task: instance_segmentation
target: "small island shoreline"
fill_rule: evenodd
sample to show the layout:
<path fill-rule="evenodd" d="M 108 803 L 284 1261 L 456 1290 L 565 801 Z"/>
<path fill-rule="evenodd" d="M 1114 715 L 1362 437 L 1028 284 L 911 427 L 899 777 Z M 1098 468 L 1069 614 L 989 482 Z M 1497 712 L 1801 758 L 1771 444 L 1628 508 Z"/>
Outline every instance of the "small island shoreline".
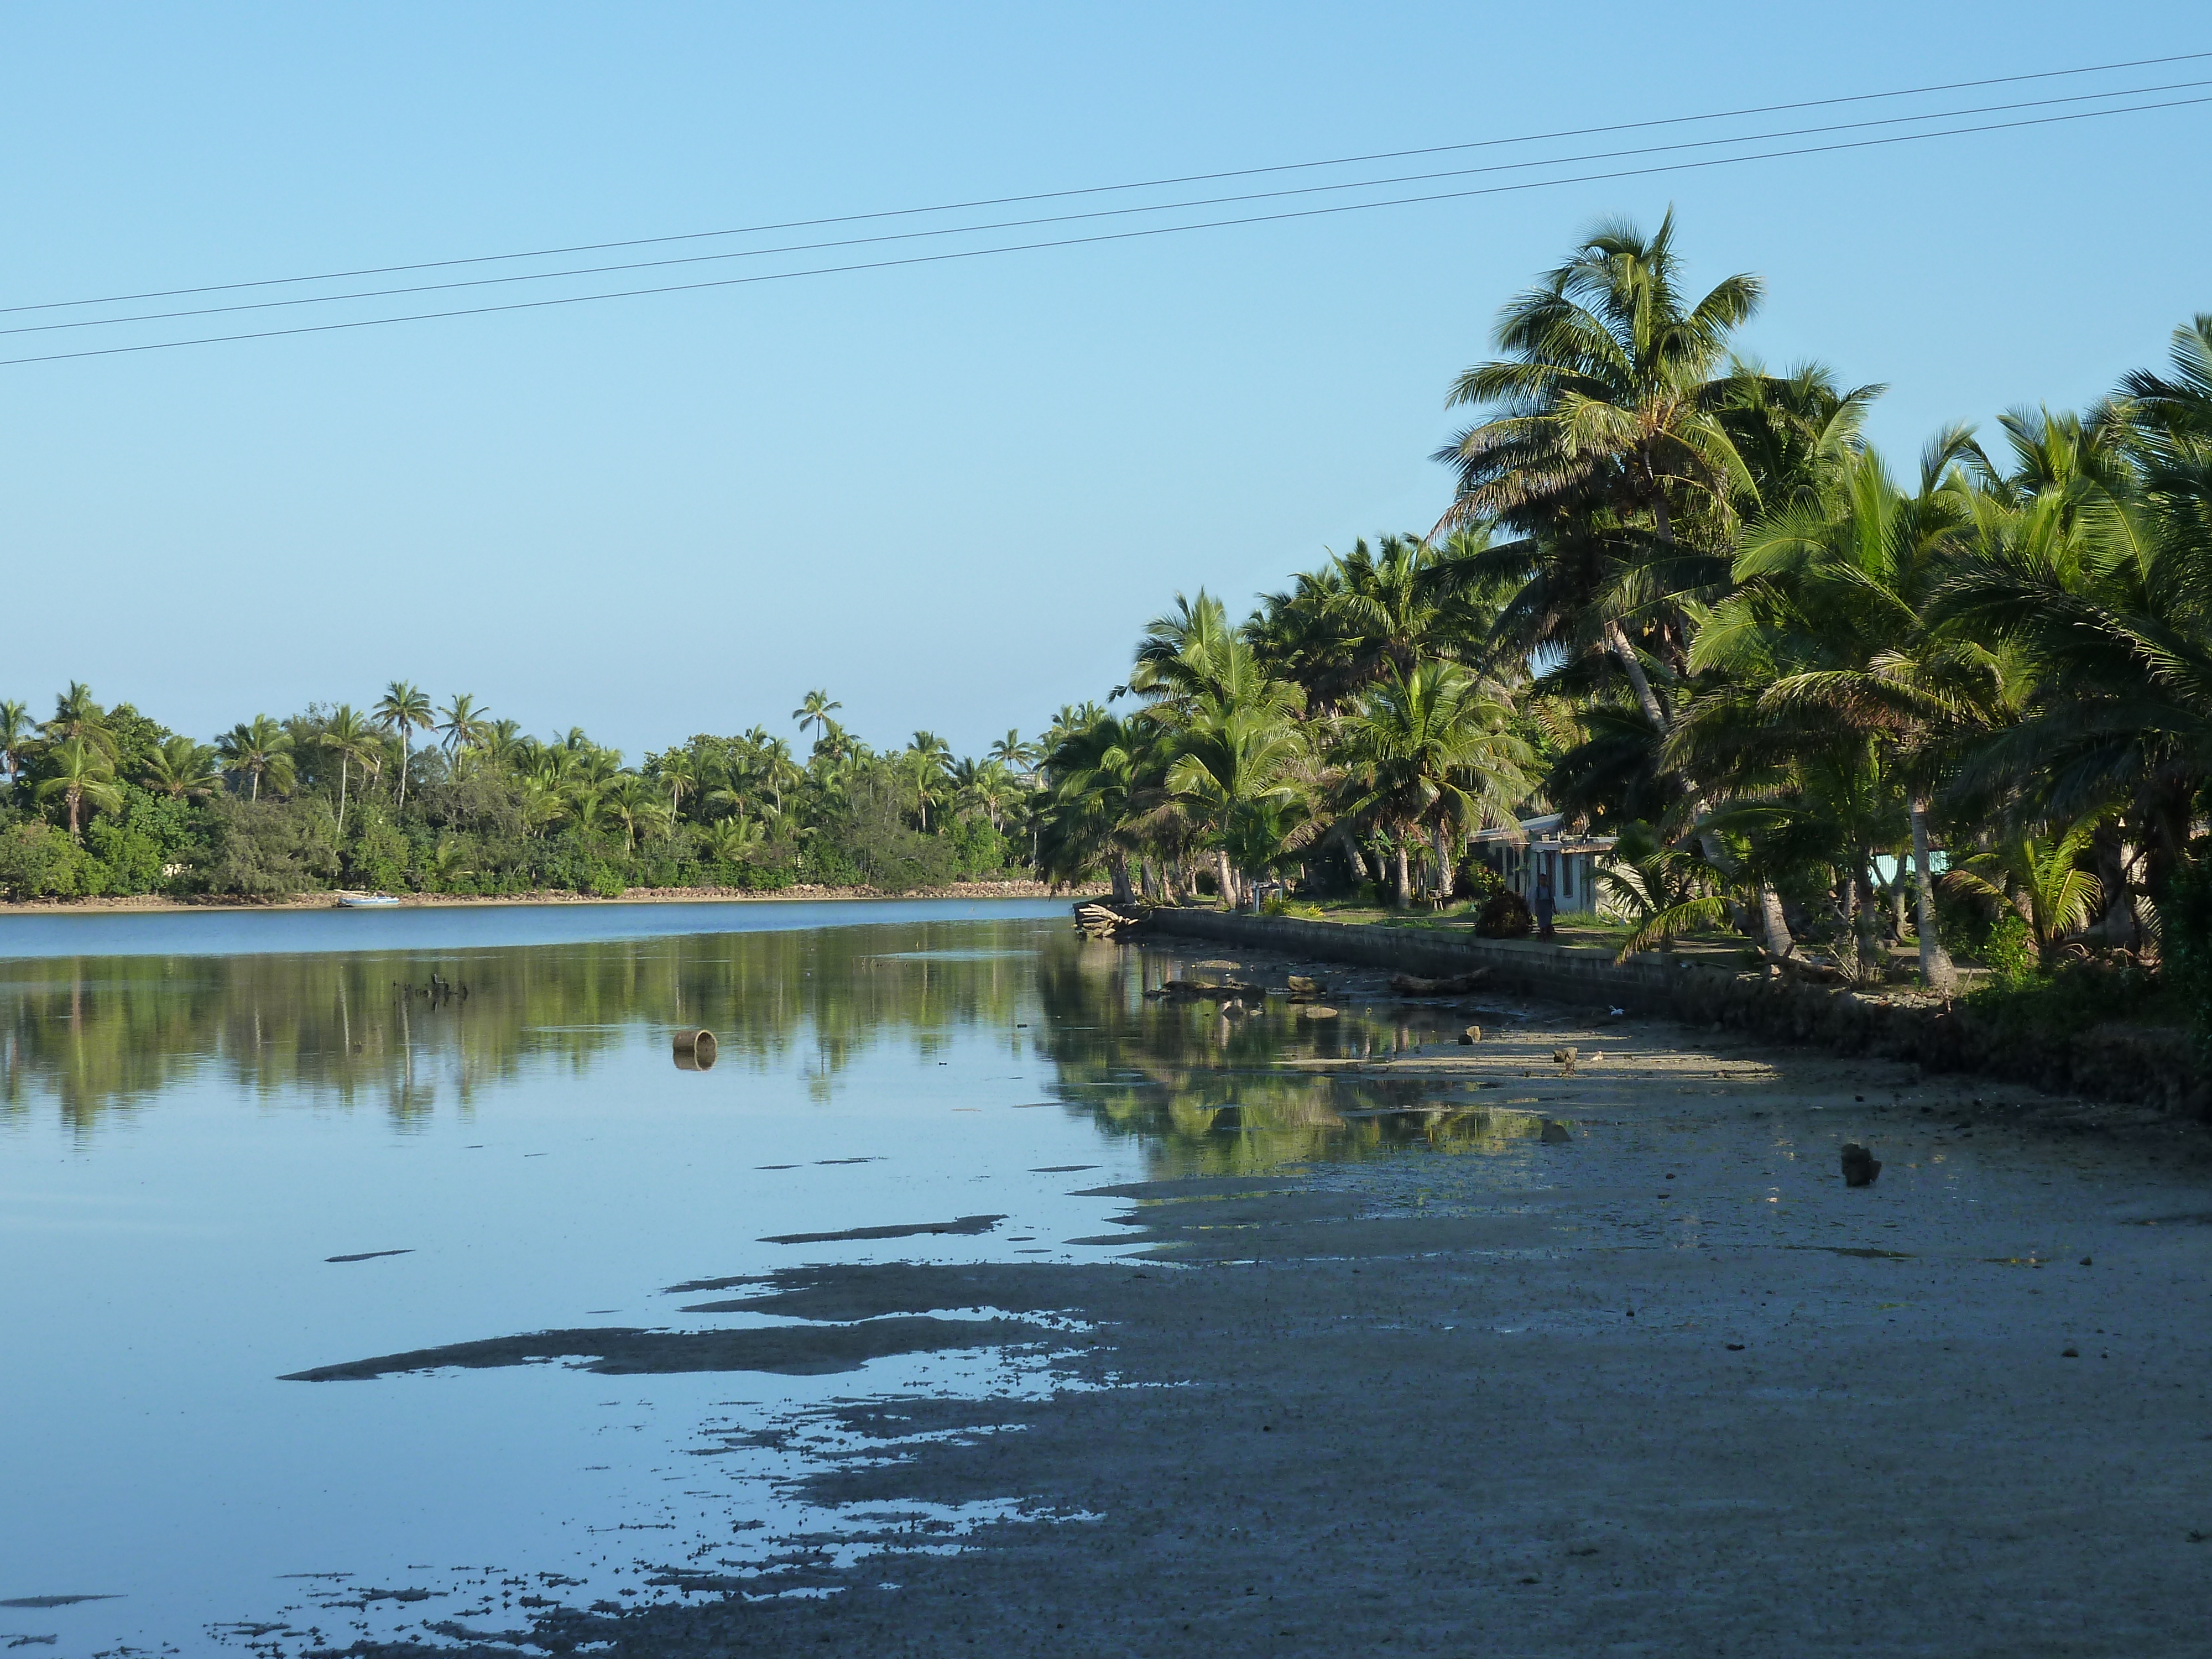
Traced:
<path fill-rule="evenodd" d="M 1109 890 L 1103 886 L 1068 888 L 1032 880 L 962 882 L 895 893 L 869 887 L 797 884 L 772 891 L 717 886 L 629 889 L 613 897 L 556 889 L 490 896 L 429 893 L 398 895 L 398 908 L 493 908 L 536 906 L 705 903 L 938 899 L 1078 898 Z M 0 901 L 0 916 L 207 912 L 275 912 L 337 908 L 342 890 L 331 889 L 263 902 L 241 901 L 234 897 L 181 898 L 149 895 L 34 901 Z"/>

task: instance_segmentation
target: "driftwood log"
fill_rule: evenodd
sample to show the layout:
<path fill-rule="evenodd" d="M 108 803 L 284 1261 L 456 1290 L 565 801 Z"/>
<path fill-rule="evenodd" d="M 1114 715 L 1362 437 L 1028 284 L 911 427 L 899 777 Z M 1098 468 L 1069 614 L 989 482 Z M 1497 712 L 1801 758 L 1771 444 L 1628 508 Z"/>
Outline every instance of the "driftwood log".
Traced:
<path fill-rule="evenodd" d="M 1490 969 L 1479 968 L 1462 974 L 1439 978 L 1427 978 L 1401 972 L 1392 974 L 1389 982 L 1389 988 L 1396 994 L 1412 996 L 1456 995 L 1473 991 L 1489 975 Z"/>

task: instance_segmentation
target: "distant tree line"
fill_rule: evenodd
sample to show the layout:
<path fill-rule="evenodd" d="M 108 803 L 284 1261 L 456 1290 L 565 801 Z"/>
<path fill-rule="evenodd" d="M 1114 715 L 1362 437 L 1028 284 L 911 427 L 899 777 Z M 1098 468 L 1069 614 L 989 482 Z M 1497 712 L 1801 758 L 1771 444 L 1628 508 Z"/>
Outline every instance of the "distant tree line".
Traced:
<path fill-rule="evenodd" d="M 395 681 L 371 707 L 314 705 L 284 720 L 259 714 L 207 742 L 173 731 L 128 704 L 105 708 L 84 684 L 71 684 L 41 720 L 21 701 L 0 702 L 0 894 L 16 900 L 157 894 L 273 899 L 330 888 L 489 896 L 556 890 L 610 896 L 635 887 L 722 886 L 769 892 L 799 884 L 864 886 L 887 891 L 1025 874 L 1030 859 L 1035 748 L 1012 731 L 983 758 L 956 759 L 943 739 L 923 731 L 897 751 L 875 751 L 836 720 L 840 704 L 817 690 L 793 714 L 809 753 L 757 726 L 735 736 L 701 735 L 633 765 L 577 728 L 550 740 L 531 737 L 463 694 L 439 707 L 416 684 Z"/>

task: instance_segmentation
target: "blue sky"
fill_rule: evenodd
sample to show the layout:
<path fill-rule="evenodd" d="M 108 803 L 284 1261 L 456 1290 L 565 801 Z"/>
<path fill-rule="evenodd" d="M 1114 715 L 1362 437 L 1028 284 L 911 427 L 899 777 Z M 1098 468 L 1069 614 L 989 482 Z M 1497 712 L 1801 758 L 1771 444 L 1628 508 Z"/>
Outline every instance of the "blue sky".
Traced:
<path fill-rule="evenodd" d="M 1677 214 L 1695 279 L 1757 270 L 1771 296 L 1745 344 L 1776 365 L 1817 356 L 1850 380 L 1888 382 L 1873 429 L 1902 463 L 1939 422 L 2095 397 L 2212 299 L 2208 221 L 2190 186 L 2212 125 L 2212 104 L 2069 125 L 1054 251 L 340 333 L 0 368 L 0 475 L 10 609 L 0 689 L 42 711 L 70 678 L 203 736 L 254 714 L 373 696 L 393 677 L 477 697 L 540 732 L 580 724 L 637 756 L 701 730 L 779 729 L 809 686 L 827 686 L 871 742 L 933 728 L 965 752 L 1115 683 L 1145 619 L 1202 584 L 1237 608 L 1362 533 L 1427 526 L 1445 503 L 1446 383 L 1486 350 L 1496 308 L 1601 216 Z M 0 13 L 0 304 L 10 305 L 717 228 L 1436 144 L 2212 49 L 2203 14 L 2176 5 L 2077 7 L 1460 5 L 1389 7 L 12 6 Z M 2212 77 L 2212 62 L 1947 95 L 1921 111 Z M 1763 118 L 1779 127 L 1853 118 L 1833 110 Z"/>

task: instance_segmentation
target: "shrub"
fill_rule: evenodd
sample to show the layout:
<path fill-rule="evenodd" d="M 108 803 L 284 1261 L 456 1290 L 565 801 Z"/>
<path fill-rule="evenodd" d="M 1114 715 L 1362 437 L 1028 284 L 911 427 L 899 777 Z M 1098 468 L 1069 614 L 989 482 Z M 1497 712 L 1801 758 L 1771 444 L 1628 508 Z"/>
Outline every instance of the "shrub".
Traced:
<path fill-rule="evenodd" d="M 62 830 L 37 819 L 15 823 L 0 832 L 0 892 L 11 900 L 78 897 L 100 891 L 98 871 L 86 852 Z"/>
<path fill-rule="evenodd" d="M 2160 925 L 2160 978 L 2186 1021 L 2202 1057 L 2212 1060 L 2212 854 L 2201 844 L 2168 879 L 2157 896 Z"/>
<path fill-rule="evenodd" d="M 1981 954 L 1996 983 L 2014 989 L 2025 987 L 2037 976 L 2038 955 L 2033 933 L 2027 922 L 2015 913 L 2010 912 L 2000 917 L 1990 929 Z"/>
<path fill-rule="evenodd" d="M 1534 916 L 1526 901 L 1517 893 L 1502 886 L 1485 901 L 1476 920 L 1475 932 L 1484 938 L 1526 938 L 1534 931 Z"/>
<path fill-rule="evenodd" d="M 257 802 L 221 796 L 209 804 L 210 837 L 204 869 L 206 887 L 211 892 L 259 899 L 276 899 L 326 885 L 338 871 L 334 822 L 327 804 L 319 799 Z"/>

